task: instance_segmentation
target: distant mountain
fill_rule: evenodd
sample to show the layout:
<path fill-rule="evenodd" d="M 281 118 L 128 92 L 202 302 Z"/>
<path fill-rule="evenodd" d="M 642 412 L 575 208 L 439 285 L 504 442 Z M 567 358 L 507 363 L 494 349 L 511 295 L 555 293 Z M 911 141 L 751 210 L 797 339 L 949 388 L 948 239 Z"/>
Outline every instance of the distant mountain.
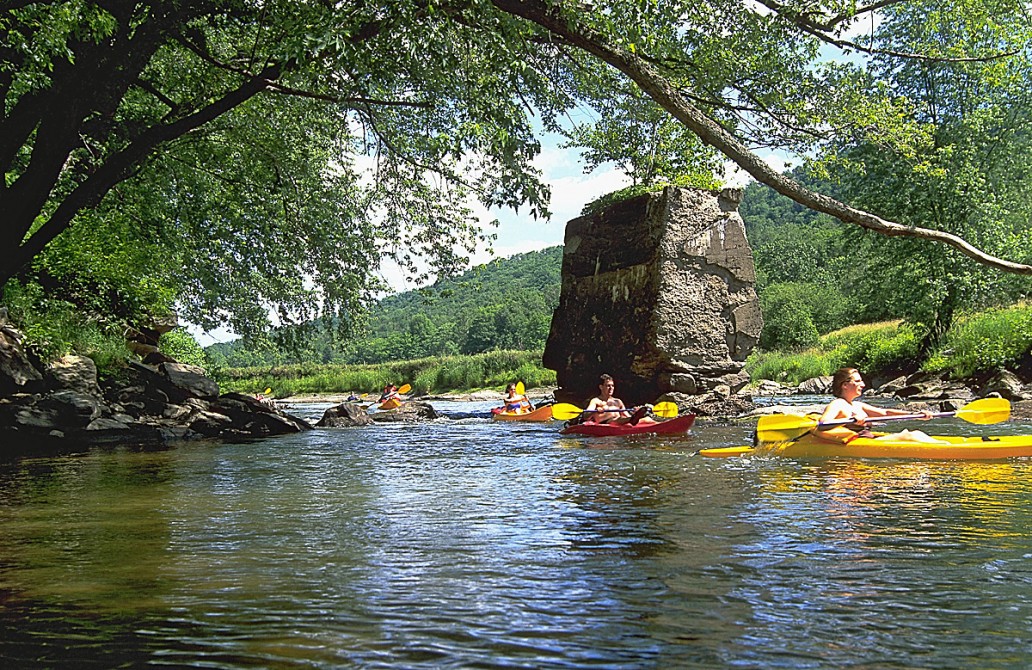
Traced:
<path fill-rule="evenodd" d="M 300 363 L 373 363 L 438 355 L 468 354 L 499 349 L 534 350 L 543 349 L 554 309 L 558 303 L 563 248 L 556 246 L 547 249 L 496 259 L 453 278 L 444 279 L 427 288 L 408 291 L 385 298 L 370 311 L 365 329 L 354 339 L 345 342 L 336 339 L 323 324 L 312 324 L 301 331 L 278 332 L 273 339 L 260 342 L 242 340 L 212 345 L 206 349 L 215 364 L 230 367 Z"/>

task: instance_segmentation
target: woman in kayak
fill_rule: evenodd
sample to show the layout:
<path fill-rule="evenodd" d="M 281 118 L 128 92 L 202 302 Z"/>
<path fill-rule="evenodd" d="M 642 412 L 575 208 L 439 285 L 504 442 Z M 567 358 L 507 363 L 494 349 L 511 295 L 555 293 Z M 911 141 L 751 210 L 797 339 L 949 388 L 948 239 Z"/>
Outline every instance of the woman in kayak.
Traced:
<path fill-rule="evenodd" d="M 874 435 L 869 429 L 872 421 L 880 417 L 910 415 L 909 411 L 876 407 L 858 400 L 865 388 L 865 384 L 859 372 L 854 368 L 845 367 L 835 371 L 832 382 L 832 394 L 836 397 L 829 404 L 819 419 L 820 424 L 849 419 L 853 419 L 853 423 L 813 431 L 815 435 L 827 439 L 847 443 L 858 437 L 865 437 L 931 443 L 943 442 L 920 431 L 904 430 L 898 433 Z M 923 412 L 925 419 L 932 418 L 932 413 Z"/>
<path fill-rule="evenodd" d="M 533 411 L 533 405 L 526 396 L 518 393 L 516 383 L 509 383 L 506 389 L 506 397 L 504 400 L 504 411 L 510 413 L 520 413 Z"/>
<path fill-rule="evenodd" d="M 591 399 L 583 416 L 583 422 L 588 423 L 605 423 L 637 425 L 641 422 L 646 423 L 656 423 L 653 419 L 645 416 L 649 410 L 648 406 L 639 407 L 630 415 L 626 412 L 605 410 L 625 410 L 626 408 L 622 400 L 612 395 L 615 389 L 615 382 L 609 374 L 601 374 L 599 388 L 599 395 Z"/>

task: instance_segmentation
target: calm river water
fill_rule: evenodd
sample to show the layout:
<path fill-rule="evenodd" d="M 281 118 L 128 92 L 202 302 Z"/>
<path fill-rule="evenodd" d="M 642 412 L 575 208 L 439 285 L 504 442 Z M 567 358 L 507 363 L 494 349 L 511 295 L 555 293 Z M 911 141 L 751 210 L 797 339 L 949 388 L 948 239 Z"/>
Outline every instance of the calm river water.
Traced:
<path fill-rule="evenodd" d="M 482 418 L 490 404 L 440 403 L 449 418 L 431 424 L 324 430 L 242 444 L 192 443 L 167 449 L 107 448 L 0 464 L 0 654 L 4 668 L 171 667 L 242 668 L 1024 668 L 1032 664 L 1032 462 L 709 460 L 693 454 L 701 447 L 746 443 L 751 428 L 699 424 L 689 437 L 585 441 L 558 436 L 558 424 L 493 423 Z M 931 425 L 932 432 L 964 434 L 977 427 L 949 421 Z M 1032 432 L 1029 423 L 994 427 L 998 433 Z M 299 416 L 318 418 L 325 406 L 295 407 Z"/>

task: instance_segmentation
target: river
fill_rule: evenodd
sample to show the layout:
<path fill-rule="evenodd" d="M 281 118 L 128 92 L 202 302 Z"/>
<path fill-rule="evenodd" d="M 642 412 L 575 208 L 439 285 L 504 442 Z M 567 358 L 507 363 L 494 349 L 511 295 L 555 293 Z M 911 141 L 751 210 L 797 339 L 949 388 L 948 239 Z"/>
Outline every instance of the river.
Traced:
<path fill-rule="evenodd" d="M 495 423 L 485 419 L 489 403 L 444 403 L 436 406 L 449 418 L 426 424 L 327 429 L 245 443 L 188 443 L 169 448 L 105 447 L 65 455 L 24 458 L 0 464 L 0 655 L 4 668 L 729 668 L 1025 668 L 1032 664 L 1032 462 L 795 461 L 770 458 L 711 460 L 694 455 L 698 448 L 748 443 L 750 428 L 700 422 L 689 436 L 594 440 L 558 436 L 558 424 Z M 1032 423 L 979 427 L 947 420 L 930 424 L 935 433 L 1028 433 Z M 325 405 L 296 406 L 297 415 L 317 419 Z"/>

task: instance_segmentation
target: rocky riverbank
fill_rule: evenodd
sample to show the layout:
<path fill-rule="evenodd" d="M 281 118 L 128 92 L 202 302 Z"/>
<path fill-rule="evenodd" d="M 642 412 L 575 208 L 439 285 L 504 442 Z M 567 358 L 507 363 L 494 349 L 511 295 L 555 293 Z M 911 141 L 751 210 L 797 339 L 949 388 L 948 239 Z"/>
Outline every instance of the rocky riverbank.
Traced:
<path fill-rule="evenodd" d="M 0 315 L 0 452 L 7 454 L 43 448 L 111 443 L 126 444 L 161 444 L 182 440 L 211 439 L 238 440 L 310 430 L 310 424 L 253 397 L 237 393 L 220 394 L 218 384 L 198 368 L 158 356 L 153 363 L 131 362 L 115 374 L 100 379 L 92 359 L 71 355 L 46 365 L 34 360 L 21 347 L 22 335 Z"/>

